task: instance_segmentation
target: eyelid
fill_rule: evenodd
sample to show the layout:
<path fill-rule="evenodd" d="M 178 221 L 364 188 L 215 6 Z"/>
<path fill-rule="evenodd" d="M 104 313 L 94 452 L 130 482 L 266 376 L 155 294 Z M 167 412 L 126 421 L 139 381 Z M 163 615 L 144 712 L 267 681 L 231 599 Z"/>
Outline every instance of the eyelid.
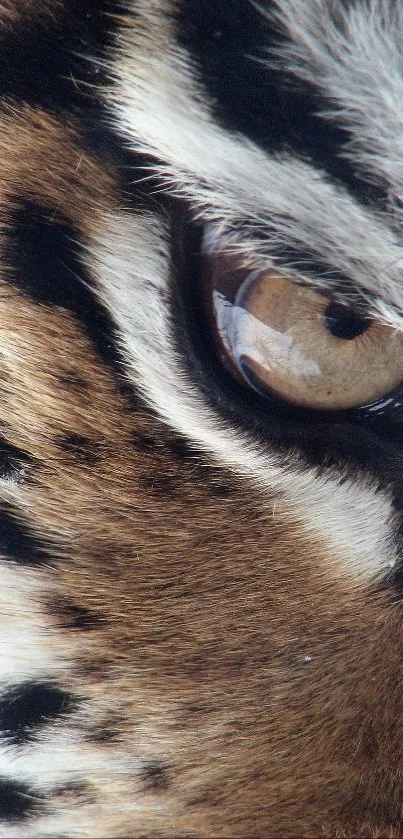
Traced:
<path fill-rule="evenodd" d="M 219 224 L 208 221 L 204 226 L 201 241 L 201 256 L 206 259 L 220 256 L 235 263 L 246 272 L 275 272 L 297 285 L 312 291 L 331 301 L 350 308 L 360 317 L 369 318 L 386 326 L 403 329 L 403 314 L 391 302 L 387 302 L 369 290 L 354 284 L 351 279 L 328 265 L 322 264 L 312 255 L 305 259 L 299 254 L 293 259 L 293 247 L 281 246 L 273 249 L 273 254 L 270 258 L 261 253 L 252 239 L 244 239 L 245 232 L 242 227 L 239 235 L 236 230 L 221 232 Z"/>

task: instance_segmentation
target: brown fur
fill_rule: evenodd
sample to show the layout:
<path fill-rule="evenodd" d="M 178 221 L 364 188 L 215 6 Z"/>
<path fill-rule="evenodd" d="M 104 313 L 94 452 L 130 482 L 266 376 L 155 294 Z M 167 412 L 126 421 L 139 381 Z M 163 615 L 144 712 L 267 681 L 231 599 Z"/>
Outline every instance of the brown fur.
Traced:
<path fill-rule="evenodd" d="M 0 119 L 0 196 L 3 218 L 7 218 L 7 212 L 13 209 L 20 198 L 35 200 L 52 212 L 56 210 L 67 218 L 85 236 L 94 231 L 94 225 L 101 211 L 113 207 L 116 193 L 112 176 L 86 153 L 79 143 L 78 133 L 74 126 L 74 119 L 57 120 L 42 110 L 20 105 L 17 110 L 12 104 L 2 108 Z"/>

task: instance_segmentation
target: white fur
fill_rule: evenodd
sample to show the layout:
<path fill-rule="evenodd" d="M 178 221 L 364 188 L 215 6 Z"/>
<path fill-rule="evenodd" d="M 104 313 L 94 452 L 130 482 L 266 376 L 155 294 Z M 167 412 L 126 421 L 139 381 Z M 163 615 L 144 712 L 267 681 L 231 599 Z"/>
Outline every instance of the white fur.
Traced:
<path fill-rule="evenodd" d="M 165 188 L 187 200 L 194 217 L 209 223 L 210 243 L 241 252 L 252 267 L 265 267 L 275 261 L 277 244 L 302 245 L 327 259 L 330 267 L 347 275 L 364 296 L 370 291 L 380 298 L 371 306 L 375 316 L 396 327 L 403 328 L 402 240 L 396 225 L 400 210 L 393 204 L 402 187 L 403 86 L 397 53 L 403 13 L 396 12 L 395 31 L 384 24 L 392 5 L 386 0 L 372 0 L 369 14 L 364 7 L 346 14 L 344 33 L 334 25 L 325 0 L 285 0 L 279 5 L 295 46 L 282 58 L 305 78 L 318 82 L 334 98 L 333 114 L 341 115 L 351 130 L 351 145 L 346 151 L 360 169 L 388 186 L 391 196 L 390 214 L 382 216 L 357 205 L 349 194 L 329 183 L 311 166 L 288 157 L 273 160 L 243 138 L 228 135 L 214 123 L 208 102 L 204 101 L 194 77 L 189 56 L 175 46 L 173 30 L 166 14 L 168 0 L 144 0 L 141 21 L 119 33 L 119 61 L 114 69 L 114 88 L 110 98 L 119 126 L 134 149 L 155 155 L 155 170 Z M 394 516 L 391 499 L 363 474 L 343 482 L 337 469 L 325 469 L 320 477 L 294 451 L 286 465 L 278 454 L 218 415 L 189 375 L 175 345 L 168 299 L 170 284 L 168 230 L 158 216 L 114 214 L 104 218 L 104 229 L 88 249 L 88 264 L 103 299 L 118 325 L 128 373 L 164 422 L 182 434 L 220 466 L 228 468 L 261 491 L 262 504 L 312 541 L 325 572 L 361 585 L 387 573 L 395 561 Z M 103 751 L 82 742 L 73 718 L 57 726 L 43 729 L 37 742 L 19 748 L 0 743 L 0 776 L 27 782 L 40 792 L 82 778 L 105 790 L 103 817 L 99 804 L 47 812 L 37 823 L 18 825 L 18 837 L 90 836 L 95 824 L 98 837 L 110 835 L 123 811 L 134 812 L 138 804 L 125 785 L 129 776 L 140 769 L 138 760 L 128 762 L 118 749 Z M 17 567 L 0 559 L 0 688 L 29 679 L 62 679 L 69 671 L 62 640 L 40 607 L 40 598 L 51 579 L 51 571 Z M 0 838 L 16 835 L 12 826 L 0 826 Z M 321 287 L 332 286 L 328 276 L 317 277 Z M 18 491 L 17 482 L 8 486 L 9 494 Z M 148 743 L 155 732 L 145 732 Z M 72 645 L 65 651 L 72 657 Z"/>
<path fill-rule="evenodd" d="M 152 0 L 143 14 L 147 25 L 124 28 L 119 39 L 120 61 L 113 67 L 114 87 L 109 95 L 117 116 L 118 127 L 125 133 L 132 148 L 156 156 L 154 169 L 165 188 L 188 200 L 195 217 L 215 223 L 218 235 L 230 232 L 229 246 L 241 249 L 255 268 L 272 264 L 278 244 L 300 246 L 327 260 L 329 268 L 349 277 L 359 293 L 371 292 L 381 298 L 370 303 L 371 311 L 383 321 L 402 328 L 403 296 L 401 269 L 403 250 L 400 231 L 396 232 L 391 214 L 382 216 L 358 205 L 346 191 L 328 182 L 316 168 L 291 157 L 271 158 L 243 137 L 231 135 L 215 125 L 206 102 L 202 98 L 192 70 L 190 57 L 176 46 L 171 22 L 164 16 L 165 0 Z M 293 21 L 303 26 L 303 0 L 295 0 Z M 377 91 L 378 79 L 375 60 L 366 84 Z M 369 27 L 374 26 L 373 40 L 376 36 L 377 18 L 375 12 L 367 23 L 366 34 L 371 45 Z M 318 286 L 331 287 L 332 279 L 325 273 L 316 278 Z M 395 122 L 389 129 L 395 143 L 400 143 L 401 135 Z M 327 5 L 316 1 L 306 5 L 318 11 Z M 344 73 L 354 75 L 355 64 L 347 65 Z M 291 263 L 287 268 L 296 273 Z"/>
<path fill-rule="evenodd" d="M 106 749 L 98 748 L 92 743 L 86 743 L 84 737 L 80 737 L 80 733 L 73 728 L 71 722 L 66 729 L 56 729 L 51 726 L 42 735 L 38 743 L 27 744 L 22 747 L 4 746 L 0 748 L 0 777 L 15 777 L 33 787 L 40 793 L 53 788 L 73 783 L 96 781 L 102 782 L 112 778 L 134 774 L 142 768 L 140 762 L 123 750 L 110 748 Z"/>
<path fill-rule="evenodd" d="M 358 580 L 370 579 L 388 570 L 395 562 L 393 543 L 393 516 L 391 503 L 386 493 L 381 493 L 363 476 L 357 475 L 357 480 L 340 483 L 340 474 L 329 469 L 326 476 L 318 477 L 315 470 L 306 468 L 295 452 L 292 468 L 277 455 L 214 414 L 194 381 L 190 380 L 180 356 L 175 349 L 166 294 L 169 287 L 169 269 L 168 246 L 164 252 L 163 244 L 166 237 L 163 225 L 153 217 L 110 217 L 105 222 L 105 231 L 92 250 L 90 262 L 95 273 L 101 297 L 110 309 L 120 329 L 129 372 L 148 400 L 157 410 L 162 420 L 184 435 L 197 446 L 210 452 L 219 465 L 230 467 L 263 491 L 262 504 L 270 505 L 276 493 L 276 514 L 286 517 L 304 533 L 313 539 L 330 572 L 337 575 L 341 573 Z"/>
<path fill-rule="evenodd" d="M 403 5 L 395 0 L 370 0 L 353 4 L 346 11 L 340 3 L 313 0 L 276 0 L 278 7 L 278 18 L 282 20 L 290 38 L 290 46 L 284 49 L 282 61 L 301 78 L 313 82 L 330 100 L 330 107 L 324 110 L 328 117 L 347 127 L 352 136 L 345 153 L 371 180 L 389 187 L 391 202 L 403 195 L 403 167 L 402 148 L 403 126 Z M 390 209 L 396 209 L 400 225 L 402 208 L 394 208 L 393 202 Z"/>
<path fill-rule="evenodd" d="M 60 643 L 48 618 L 43 612 L 40 605 L 39 594 L 43 594 L 49 577 L 44 569 L 38 571 L 30 568 L 20 568 L 12 563 L 0 561 L 0 693 L 2 685 L 17 683 L 31 679 L 50 679 L 62 676 L 68 670 L 68 662 L 61 650 Z"/>

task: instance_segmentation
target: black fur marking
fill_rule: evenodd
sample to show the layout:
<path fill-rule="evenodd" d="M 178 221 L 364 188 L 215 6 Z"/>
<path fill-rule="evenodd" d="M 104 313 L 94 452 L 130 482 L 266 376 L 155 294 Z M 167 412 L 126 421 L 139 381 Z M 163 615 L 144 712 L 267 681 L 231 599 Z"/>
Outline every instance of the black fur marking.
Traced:
<path fill-rule="evenodd" d="M 4 479 L 8 479 L 19 480 L 21 474 L 21 470 L 32 465 L 34 461 L 28 453 L 4 440 L 0 440 L 0 476 Z"/>
<path fill-rule="evenodd" d="M 87 679 L 88 677 L 92 678 L 95 677 L 98 681 L 101 673 L 104 680 L 114 669 L 116 664 L 116 657 L 113 656 L 113 651 L 111 650 L 110 657 L 104 656 L 93 656 L 85 660 L 80 661 L 74 669 L 74 674 L 79 678 Z"/>
<path fill-rule="evenodd" d="M 378 207 L 387 200 L 386 191 L 360 180 L 353 166 L 339 155 L 342 149 L 350 137 L 344 127 L 326 121 L 317 114 L 329 108 L 329 103 L 315 86 L 299 80 L 285 68 L 271 69 L 267 68 L 267 59 L 270 49 L 278 48 L 285 39 L 278 26 L 262 15 L 257 4 L 236 0 L 214 3 L 209 0 L 183 0 L 178 11 L 177 26 L 178 37 L 196 63 L 200 79 L 211 99 L 214 116 L 228 130 L 240 132 L 272 154 L 289 152 L 294 156 L 307 158 L 327 173 L 329 178 L 342 183 L 363 203 L 376 203 Z M 270 0 L 266 0 L 264 7 L 268 13 L 274 6 Z"/>
<path fill-rule="evenodd" d="M 137 451 L 142 452 L 156 452 L 158 448 L 158 444 L 156 438 L 149 435 L 144 435 L 140 433 L 137 433 L 132 436 L 134 446 Z"/>
<path fill-rule="evenodd" d="M 53 802 L 58 804 L 60 801 L 64 804 L 68 803 L 69 805 L 75 807 L 90 803 L 94 803 L 95 799 L 95 795 L 94 791 L 88 783 L 79 781 L 55 787 L 52 791 L 52 796 Z"/>
<path fill-rule="evenodd" d="M 59 384 L 63 389 L 70 390 L 74 392 L 78 392 L 81 394 L 86 393 L 90 390 L 90 386 L 86 379 L 80 374 L 73 370 L 71 370 L 60 374 L 58 378 Z"/>
<path fill-rule="evenodd" d="M 28 525 L 23 523 L 18 515 L 9 505 L 3 504 L 0 510 L 0 555 L 3 560 L 9 560 L 22 565 L 30 566 L 51 565 L 51 558 L 43 549 L 33 534 Z"/>
<path fill-rule="evenodd" d="M 197 453 L 186 441 L 178 437 L 172 439 L 164 440 L 164 446 L 172 457 L 179 462 L 191 462 L 196 463 Z"/>
<path fill-rule="evenodd" d="M 122 175 L 122 184 L 127 184 L 128 166 L 131 170 L 130 184 L 142 178 L 144 173 L 134 166 L 136 156 L 126 150 L 116 134 L 109 126 L 110 121 L 106 107 L 97 93 L 110 83 L 105 62 L 113 45 L 117 24 L 117 16 L 124 13 L 125 0 L 65 0 L 61 3 L 53 4 L 51 14 L 34 11 L 5 29 L 0 29 L 0 97 L 3 102 L 21 101 L 57 114 L 73 113 L 80 131 L 83 147 L 106 163 L 117 167 Z M 140 167 L 145 166 L 145 159 L 138 157 Z M 131 10 L 129 19 L 133 20 L 135 13 Z"/>
<path fill-rule="evenodd" d="M 38 731 L 45 723 L 69 714 L 77 707 L 78 701 L 74 696 L 49 684 L 44 683 L 26 682 L 13 687 L 0 694 L 0 728 L 3 736 L 13 743 L 19 745 L 34 739 Z"/>
<path fill-rule="evenodd" d="M 76 318 L 93 345 L 101 360 L 111 368 L 114 374 L 115 385 L 128 410 L 144 410 L 143 401 L 124 377 L 124 365 L 117 345 L 115 329 L 108 314 L 91 291 L 91 279 L 85 268 L 83 254 L 84 248 L 79 232 L 59 212 L 48 210 L 39 204 L 22 197 L 14 196 L 14 202 L 19 207 L 7 218 L 7 236 L 4 243 L 3 260 L 10 268 L 10 282 L 36 302 L 48 306 L 64 308 Z"/>
<path fill-rule="evenodd" d="M 0 32 L 1 38 L 0 63 L 0 94 L 2 98 L 24 101 L 32 105 L 60 111 L 85 106 L 91 107 L 90 86 L 104 82 L 102 63 L 88 59 L 102 58 L 112 42 L 114 25 L 112 14 L 121 10 L 122 4 L 113 0 L 67 0 L 61 4 L 53 4 L 52 14 L 40 13 L 39 9 Z"/>
<path fill-rule="evenodd" d="M 169 788 L 169 781 L 167 768 L 157 762 L 146 765 L 142 772 L 142 777 L 148 790 L 155 792 L 162 792 Z"/>
<path fill-rule="evenodd" d="M 61 450 L 71 455 L 81 464 L 87 466 L 93 466 L 98 463 L 101 453 L 101 442 L 92 440 L 84 436 L 72 433 L 64 436 L 58 440 L 58 445 Z"/>
<path fill-rule="evenodd" d="M 139 392 L 135 390 L 132 384 L 127 379 L 123 378 L 121 379 L 119 387 L 119 392 L 125 402 L 125 407 L 126 411 L 135 414 L 139 413 L 152 416 L 152 413 Z"/>
<path fill-rule="evenodd" d="M 58 600 L 48 604 L 49 611 L 58 618 L 59 625 L 66 629 L 83 630 L 87 630 L 97 628 L 105 622 L 105 618 L 102 615 L 84 607 L 70 602 L 66 600 Z"/>
<path fill-rule="evenodd" d="M 158 475 L 156 476 L 144 476 L 140 482 L 141 486 L 148 491 L 151 491 L 155 496 L 165 498 L 171 498 L 175 496 L 178 488 L 178 481 L 177 477 L 171 476 Z"/>
<path fill-rule="evenodd" d="M 14 200 L 20 206 L 9 215 L 3 259 L 10 269 L 12 283 L 37 302 L 47 306 L 62 307 L 76 316 L 93 342 L 100 357 L 109 363 L 118 364 L 114 330 L 108 316 L 88 287 L 92 283 L 84 266 L 83 247 L 80 243 L 80 234 L 69 222 L 56 211 L 51 212 L 35 202 L 16 196 Z"/>
<path fill-rule="evenodd" d="M 36 809 L 43 798 L 35 792 L 27 785 L 23 783 L 0 778 L 0 820 L 10 821 L 12 822 L 25 820 L 34 815 Z"/>
<path fill-rule="evenodd" d="M 225 498 L 230 497 L 234 490 L 234 488 L 231 484 L 227 483 L 223 483 L 217 484 L 213 483 L 209 483 L 207 489 L 208 494 L 211 494 L 217 497 L 221 498 Z"/>
<path fill-rule="evenodd" d="M 398 564 L 386 578 L 384 582 L 381 586 L 381 589 L 390 588 L 398 597 L 399 602 L 402 603 L 403 591 L 403 568 L 401 564 Z M 400 528 L 400 533 L 397 533 L 398 539 L 397 551 L 401 557 L 403 544 L 403 524 Z"/>
<path fill-rule="evenodd" d="M 105 727 L 101 727 L 96 729 L 88 735 L 88 739 L 92 742 L 101 743 L 99 744 L 115 741 L 118 739 L 118 732 L 116 728 L 111 727 L 109 728 Z"/>

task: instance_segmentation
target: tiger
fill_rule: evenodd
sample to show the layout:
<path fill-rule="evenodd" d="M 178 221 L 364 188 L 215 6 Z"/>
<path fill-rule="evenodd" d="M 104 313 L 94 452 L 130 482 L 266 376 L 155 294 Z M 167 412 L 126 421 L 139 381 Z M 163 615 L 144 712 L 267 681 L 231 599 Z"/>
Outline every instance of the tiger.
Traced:
<path fill-rule="evenodd" d="M 0 837 L 21 839 L 273 837 L 403 837 L 403 614 L 402 444 L 403 440 L 403 3 L 393 0 L 1 0 L 0 16 Z"/>

